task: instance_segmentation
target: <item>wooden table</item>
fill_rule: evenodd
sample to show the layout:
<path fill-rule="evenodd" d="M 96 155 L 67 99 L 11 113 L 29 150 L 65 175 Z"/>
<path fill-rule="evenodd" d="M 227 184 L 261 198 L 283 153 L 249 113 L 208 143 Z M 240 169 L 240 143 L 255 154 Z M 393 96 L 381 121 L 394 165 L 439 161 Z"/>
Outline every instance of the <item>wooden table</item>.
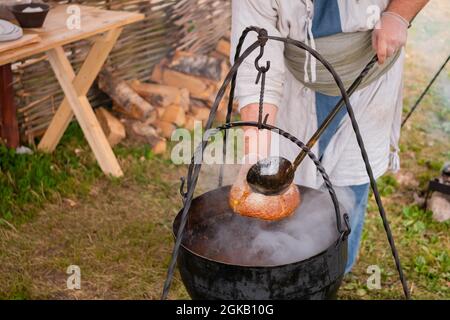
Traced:
<path fill-rule="evenodd" d="M 96 158 L 99 165 L 105 174 L 116 176 L 123 176 L 122 171 L 90 104 L 86 96 L 118 38 L 124 26 L 143 19 L 144 15 L 136 13 L 104 10 L 83 6 L 79 6 L 81 10 L 81 28 L 71 30 L 67 27 L 66 22 L 70 15 L 67 11 L 67 5 L 58 5 L 50 11 L 43 28 L 36 31 L 41 38 L 40 42 L 24 46 L 17 49 L 0 53 L 0 96 L 2 127 L 2 135 L 6 140 L 9 147 L 17 147 L 19 143 L 19 137 L 16 112 L 13 99 L 11 63 L 27 58 L 33 55 L 45 52 L 58 81 L 65 95 L 64 99 L 53 118 L 37 149 L 47 152 L 53 152 L 74 115 L 79 123 L 82 130 Z M 91 49 L 78 73 L 75 73 L 63 49 L 63 45 L 91 37 L 95 37 Z"/>

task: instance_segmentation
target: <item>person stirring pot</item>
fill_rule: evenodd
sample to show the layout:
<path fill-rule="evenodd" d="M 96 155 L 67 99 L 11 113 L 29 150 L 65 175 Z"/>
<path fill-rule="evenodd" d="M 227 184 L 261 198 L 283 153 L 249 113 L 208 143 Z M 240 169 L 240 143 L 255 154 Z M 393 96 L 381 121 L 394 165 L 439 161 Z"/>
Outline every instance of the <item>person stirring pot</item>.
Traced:
<path fill-rule="evenodd" d="M 398 143 L 400 132 L 402 105 L 402 78 L 405 46 L 410 22 L 430 0 L 361 0 L 357 1 L 331 0 L 232 0 L 232 48 L 236 48 L 240 36 L 246 27 L 254 26 L 266 29 L 271 36 L 288 37 L 305 43 L 315 49 L 334 66 L 347 88 L 372 58 L 376 54 L 379 64 L 371 70 L 351 99 L 376 179 L 381 176 L 389 169 L 396 172 L 399 168 Z M 340 93 L 331 76 L 310 54 L 295 47 L 270 40 L 265 47 L 264 59 L 271 61 L 271 67 L 266 76 L 264 115 L 268 115 L 267 123 L 275 125 L 304 141 L 308 140 L 340 99 Z M 369 179 L 349 120 L 344 107 L 311 150 L 317 155 L 335 186 L 349 188 L 355 197 L 354 205 L 349 210 L 351 230 L 348 241 L 348 259 L 346 272 L 351 271 L 358 253 L 369 193 Z M 293 160 L 299 152 L 298 148 L 290 142 L 266 131 L 248 127 L 245 131 L 245 155 L 242 168 L 230 194 L 230 203 L 237 213 L 269 220 L 287 216 L 294 211 L 300 200 L 297 188 L 293 185 L 281 194 L 274 196 L 267 196 L 253 192 L 246 180 L 247 170 L 259 160 L 274 155 Z M 242 121 L 258 121 L 260 86 L 255 84 L 257 73 L 253 63 L 258 53 L 254 52 L 241 66 L 237 76 L 236 96 Z M 323 181 L 313 162 L 306 158 L 295 173 L 294 183 L 317 189 L 321 188 Z M 243 48 L 256 41 L 256 35 L 250 33 Z"/>

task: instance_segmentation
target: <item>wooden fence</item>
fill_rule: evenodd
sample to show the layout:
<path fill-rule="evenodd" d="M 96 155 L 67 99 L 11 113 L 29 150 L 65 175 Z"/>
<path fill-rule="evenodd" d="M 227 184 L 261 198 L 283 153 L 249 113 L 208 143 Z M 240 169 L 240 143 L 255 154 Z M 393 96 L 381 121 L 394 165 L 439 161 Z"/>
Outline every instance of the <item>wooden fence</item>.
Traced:
<path fill-rule="evenodd" d="M 145 14 L 145 20 L 125 28 L 115 48 L 107 61 L 107 65 L 114 70 L 114 76 L 124 79 L 136 78 L 145 81 L 149 79 L 153 66 L 163 58 L 171 53 L 175 48 L 202 53 L 208 52 L 215 47 L 218 40 L 229 32 L 229 22 L 231 13 L 229 0 L 89 0 L 58 1 L 51 0 L 45 1 L 53 5 L 60 3 L 75 3 L 114 10 L 137 11 Z M 62 93 L 43 54 L 17 63 L 13 66 L 16 101 L 22 138 L 31 143 L 44 133 L 53 115 L 62 99 Z M 77 71 L 89 50 L 89 41 L 82 41 L 65 47 L 71 62 Z M 109 99 L 94 85 L 89 94 L 89 99 L 94 107 L 109 103 Z"/>

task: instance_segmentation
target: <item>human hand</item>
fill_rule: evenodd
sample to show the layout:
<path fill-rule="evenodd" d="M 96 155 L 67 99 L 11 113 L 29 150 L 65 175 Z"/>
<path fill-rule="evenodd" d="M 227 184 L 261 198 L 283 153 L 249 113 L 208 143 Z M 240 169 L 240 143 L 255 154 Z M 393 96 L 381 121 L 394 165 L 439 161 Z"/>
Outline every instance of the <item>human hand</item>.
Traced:
<path fill-rule="evenodd" d="M 377 54 L 379 64 L 384 64 L 385 61 L 392 56 L 406 44 L 409 25 L 409 23 L 405 18 L 394 12 L 387 11 L 383 13 L 372 34 L 372 45 Z"/>

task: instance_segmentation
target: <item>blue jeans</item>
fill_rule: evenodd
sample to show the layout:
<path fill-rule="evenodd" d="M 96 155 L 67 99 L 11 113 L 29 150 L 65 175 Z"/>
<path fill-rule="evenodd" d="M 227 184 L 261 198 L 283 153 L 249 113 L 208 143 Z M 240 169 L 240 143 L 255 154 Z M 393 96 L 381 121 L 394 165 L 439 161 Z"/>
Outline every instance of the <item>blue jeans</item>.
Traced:
<path fill-rule="evenodd" d="M 355 206 L 348 212 L 350 219 L 351 232 L 348 239 L 348 258 L 345 273 L 350 272 L 356 261 L 358 255 L 360 244 L 365 218 L 365 214 L 367 206 L 370 183 L 361 185 L 348 186 L 353 191 L 355 198 Z M 320 125 L 325 119 L 329 113 L 339 100 L 341 97 L 330 97 L 316 92 L 316 107 L 318 124 Z M 338 114 L 321 137 L 319 141 L 319 158 L 321 158 L 332 137 L 339 127 L 341 121 L 347 113 L 344 107 Z"/>
<path fill-rule="evenodd" d="M 365 215 L 367 206 L 369 189 L 370 189 L 370 184 L 364 184 L 360 185 L 349 186 L 354 193 L 355 197 L 355 204 L 349 213 L 350 219 L 351 232 L 348 238 L 348 255 L 346 268 L 345 272 L 347 273 L 350 272 L 356 261 L 358 254 L 360 246 L 361 238 L 365 220 Z"/>

